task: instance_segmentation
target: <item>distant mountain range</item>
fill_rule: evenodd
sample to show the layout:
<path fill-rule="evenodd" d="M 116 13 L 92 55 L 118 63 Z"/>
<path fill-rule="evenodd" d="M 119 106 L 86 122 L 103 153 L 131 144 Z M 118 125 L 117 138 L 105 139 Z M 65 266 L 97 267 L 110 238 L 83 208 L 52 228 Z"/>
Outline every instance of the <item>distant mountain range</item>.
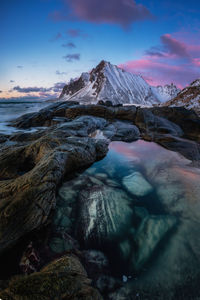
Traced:
<path fill-rule="evenodd" d="M 174 98 L 170 100 L 163 104 L 165 106 L 178 107 L 183 106 L 188 109 L 193 109 L 198 113 L 200 113 L 200 79 L 198 79 L 194 81 L 188 86 L 178 93 L 178 95 Z"/>
<path fill-rule="evenodd" d="M 60 96 L 60 100 L 66 101 L 69 100 L 75 100 L 85 104 L 91 103 L 96 104 L 99 100 L 110 101 L 114 104 L 132 104 L 148 106 L 156 105 L 173 106 L 183 106 L 189 109 L 193 109 L 200 113 L 200 79 L 198 79 L 193 82 L 187 87 L 182 90 L 182 91 L 173 84 L 169 85 L 155 87 L 150 85 L 144 80 L 142 76 L 130 73 L 106 61 L 101 61 L 96 67 L 89 72 L 82 73 L 80 77 L 76 79 L 72 79 L 69 83 L 65 85 Z"/>
<path fill-rule="evenodd" d="M 101 61 L 91 72 L 83 73 L 78 79 L 72 80 L 64 87 L 60 97 L 61 100 L 76 100 L 82 103 L 92 103 L 96 104 L 100 99 L 104 101 L 109 100 L 114 104 L 125 103 L 132 104 L 147 105 L 158 104 L 163 101 L 170 100 L 176 96 L 180 90 L 174 85 L 167 85 L 164 87 L 159 86 L 155 87 L 150 86 L 140 75 L 137 75 L 127 72 L 120 68 L 105 61 Z"/>

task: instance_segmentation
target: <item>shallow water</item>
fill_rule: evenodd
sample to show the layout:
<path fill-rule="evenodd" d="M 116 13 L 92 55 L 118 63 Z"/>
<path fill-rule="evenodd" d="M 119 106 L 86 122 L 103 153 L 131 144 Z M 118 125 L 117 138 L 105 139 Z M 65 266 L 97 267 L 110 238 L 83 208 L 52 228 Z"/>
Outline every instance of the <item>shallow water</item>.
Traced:
<path fill-rule="evenodd" d="M 34 101 L 36 102 L 24 101 L 11 101 L 7 100 L 9 101 L 0 101 L 0 134 L 10 134 L 14 132 L 19 131 L 19 129 L 12 127 L 8 126 L 10 121 L 21 116 L 22 115 L 27 113 L 36 112 L 50 104 L 46 102 L 42 102 Z"/>
<path fill-rule="evenodd" d="M 50 245 L 53 250 L 58 253 L 71 248 L 68 243 L 64 243 L 61 236 L 68 232 L 80 242 L 82 249 L 93 249 L 100 250 L 108 257 L 113 276 L 117 277 L 126 282 L 123 293 L 128 295 L 133 290 L 165 290 L 173 294 L 177 287 L 182 288 L 200 277 L 200 169 L 191 167 L 191 162 L 177 153 L 165 149 L 154 143 L 140 140 L 132 143 L 112 142 L 107 156 L 102 160 L 94 164 L 88 169 L 74 178 L 63 183 L 58 193 L 56 212 L 54 218 L 54 230 L 61 234 L 59 239 L 51 240 Z M 117 293 L 112 298 L 118 299 Z M 130 299 L 126 296 L 120 299 Z"/>

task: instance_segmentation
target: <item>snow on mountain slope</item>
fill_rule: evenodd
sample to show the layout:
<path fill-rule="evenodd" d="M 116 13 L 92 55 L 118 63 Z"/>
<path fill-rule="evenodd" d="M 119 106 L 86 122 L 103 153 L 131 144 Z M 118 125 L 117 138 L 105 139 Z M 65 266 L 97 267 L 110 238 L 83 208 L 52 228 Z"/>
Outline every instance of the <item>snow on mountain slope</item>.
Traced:
<path fill-rule="evenodd" d="M 183 106 L 188 109 L 193 109 L 198 113 L 200 113 L 200 79 L 197 79 L 188 86 L 181 91 L 175 98 L 163 104 L 165 106 L 169 106 L 173 107 L 178 106 Z"/>
<path fill-rule="evenodd" d="M 132 74 L 127 72 L 116 66 L 111 64 L 108 62 L 103 61 L 89 73 L 82 73 L 79 79 L 71 82 L 64 87 L 60 97 L 61 100 L 76 100 L 82 103 L 92 103 L 96 104 L 100 100 L 106 101 L 107 100 L 112 101 L 113 104 L 126 103 L 138 104 L 145 105 L 151 105 L 155 103 L 160 103 L 160 99 L 156 94 L 153 88 L 139 75 Z"/>
<path fill-rule="evenodd" d="M 171 85 L 159 86 L 155 87 L 154 90 L 155 94 L 157 97 L 161 102 L 165 102 L 170 100 L 176 97 L 181 90 L 178 88 L 172 82 Z"/>

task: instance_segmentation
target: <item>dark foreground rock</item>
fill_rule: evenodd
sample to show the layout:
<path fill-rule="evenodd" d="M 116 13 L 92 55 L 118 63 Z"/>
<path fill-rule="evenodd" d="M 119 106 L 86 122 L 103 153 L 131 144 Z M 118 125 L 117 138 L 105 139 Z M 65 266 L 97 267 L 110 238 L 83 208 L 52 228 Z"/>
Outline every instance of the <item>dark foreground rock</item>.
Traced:
<path fill-rule="evenodd" d="M 3 281 L 0 286 L 0 298 L 5 299 L 92 299 L 102 299 L 98 292 L 90 286 L 90 281 L 76 256 L 70 255 L 59 258 L 67 253 L 76 253 L 78 248 L 84 245 L 88 250 L 79 252 L 85 266 L 93 280 L 93 284 L 105 295 L 115 292 L 116 287 L 120 287 L 121 281 L 108 272 L 109 267 L 103 253 L 92 250 L 93 245 L 103 246 L 106 240 L 107 245 L 119 253 L 124 264 L 128 266 L 132 264 L 134 271 L 142 268 L 153 254 L 155 248 L 160 241 L 174 226 L 176 222 L 172 219 L 163 220 L 160 216 L 154 216 L 152 220 L 140 207 L 133 212 L 129 207 L 133 205 L 131 197 L 143 197 L 153 192 L 151 182 L 147 182 L 137 170 L 124 177 L 123 186 L 126 191 L 122 191 L 118 183 L 112 180 L 105 174 L 89 174 L 73 183 L 73 179 L 63 186 L 57 195 L 58 188 L 65 176 L 71 179 L 77 170 L 84 169 L 106 155 L 110 141 L 120 141 L 131 142 L 141 138 L 158 143 L 170 150 L 178 152 L 192 161 L 195 166 L 199 165 L 200 159 L 200 120 L 194 112 L 181 108 L 158 107 L 150 108 L 142 108 L 105 105 L 101 103 L 97 105 L 80 105 L 76 102 L 61 102 L 39 111 L 41 112 L 24 115 L 11 123 L 18 128 L 44 127 L 34 132 L 20 132 L 0 137 L 0 251 L 1 255 L 9 250 L 24 237 L 34 232 L 42 230 L 47 224 L 58 227 L 49 241 L 45 241 L 48 251 L 41 254 L 40 247 L 34 247 L 30 238 L 25 253 L 22 249 L 20 265 L 25 274 L 36 272 L 30 275 L 13 278 L 9 283 Z M 144 248 L 143 244 L 148 232 L 152 232 L 151 246 Z M 138 230 L 133 229 L 127 232 L 127 227 L 136 226 L 138 219 L 142 222 Z M 109 299 L 128 299 L 115 294 Z M 75 198 L 78 204 L 78 208 L 72 204 Z M 51 217 L 53 210 L 57 208 L 55 217 Z M 112 169 L 107 166 L 107 172 L 112 174 Z M 134 243 L 136 250 L 131 249 Z M 57 258 L 55 262 L 50 261 Z"/>
<path fill-rule="evenodd" d="M 159 143 L 165 146 L 164 140 L 171 139 L 182 138 L 182 140 L 179 139 L 179 147 L 177 151 L 181 148 L 185 149 L 182 154 L 191 160 L 191 150 L 194 155 L 193 159 L 196 163 L 199 159 L 199 150 L 196 150 L 196 142 L 200 142 L 200 119 L 194 111 L 182 108 L 170 107 L 137 108 L 134 106 L 122 106 L 90 105 L 80 105 L 76 102 L 68 102 L 57 103 L 36 113 L 23 116 L 14 121 L 13 125 L 19 128 L 29 128 L 33 126 L 49 126 L 69 122 L 73 120 L 77 122 L 81 116 L 88 116 L 89 121 L 92 117 L 99 118 L 108 124 L 104 125 L 99 129 L 103 129 L 105 136 L 111 140 L 133 141 L 133 140 L 138 138 L 141 133 L 142 138 Z M 190 139 L 194 140 L 195 144 L 191 143 L 189 148 L 187 143 L 185 143 L 184 139 Z M 172 146 L 172 143 L 168 143 L 167 148 L 171 150 L 176 151 L 175 147 Z"/>
<path fill-rule="evenodd" d="M 106 155 L 108 143 L 104 140 L 99 141 L 91 138 L 71 136 L 71 132 L 60 128 L 44 134 L 40 138 L 30 142 L 17 143 L 16 145 L 10 147 L 6 147 L 1 151 L 0 160 L 0 232 L 0 252 L 12 245 L 22 236 L 45 223 L 52 209 L 55 205 L 55 195 L 57 187 L 64 175 L 70 174 L 80 168 L 85 167 Z M 84 128 L 84 124 L 82 124 L 82 132 Z"/>
<path fill-rule="evenodd" d="M 19 300 L 17 299 L 26 300 L 47 300 L 51 299 L 70 300 L 101 300 L 103 299 L 97 290 L 90 286 L 91 280 L 87 278 L 87 274 L 77 257 L 73 255 L 67 255 L 54 261 L 45 267 L 40 271 L 28 276 L 19 276 L 12 279 L 6 289 L 0 292 L 0 298 L 4 300 Z"/>
<path fill-rule="evenodd" d="M 198 142 L 185 140 L 185 137 L 190 137 L 199 141 L 200 133 L 199 118 L 194 112 L 181 108 L 173 108 L 165 107 L 146 109 L 146 108 L 106 106 L 102 105 L 80 105 L 76 102 L 69 102 L 55 103 L 37 113 L 25 115 L 14 121 L 13 125 L 22 128 L 28 128 L 34 126 L 49 126 L 48 128 L 31 133 L 18 133 L 6 138 L 6 142 L 1 144 L 2 149 L 0 157 L 0 189 L 1 193 L 0 212 L 0 252 L 16 242 L 20 237 L 45 223 L 52 209 L 55 205 L 55 195 L 57 187 L 64 175 L 72 173 L 79 168 L 87 166 L 106 155 L 108 142 L 104 140 L 96 140 L 95 132 L 99 131 L 103 137 L 112 140 L 133 141 L 139 138 L 140 134 L 144 139 L 157 142 L 171 150 L 179 152 L 197 164 L 200 160 L 200 147 Z M 61 118 L 56 124 L 55 117 Z"/>

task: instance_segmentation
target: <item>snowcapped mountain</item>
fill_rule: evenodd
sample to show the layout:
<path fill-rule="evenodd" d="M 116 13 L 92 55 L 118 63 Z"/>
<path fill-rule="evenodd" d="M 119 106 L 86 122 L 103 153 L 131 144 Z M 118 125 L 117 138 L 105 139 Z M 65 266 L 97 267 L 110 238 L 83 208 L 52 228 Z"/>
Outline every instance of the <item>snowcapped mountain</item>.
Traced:
<path fill-rule="evenodd" d="M 165 102 L 170 100 L 176 97 L 181 90 L 178 88 L 172 83 L 171 84 L 171 85 L 159 86 L 155 87 L 154 91 L 157 97 L 161 102 Z"/>
<path fill-rule="evenodd" d="M 159 104 L 161 96 L 158 96 L 158 92 L 155 92 L 155 88 L 151 87 L 140 75 L 137 75 L 127 72 L 120 68 L 110 63 L 102 60 L 98 66 L 88 73 L 82 73 L 79 79 L 72 80 L 64 87 L 60 97 L 61 100 L 76 100 L 82 103 L 92 103 L 96 104 L 100 100 L 106 101 L 107 100 L 112 101 L 113 104 L 125 103 L 134 104 L 146 105 Z"/>
<path fill-rule="evenodd" d="M 183 106 L 188 109 L 193 109 L 197 111 L 197 113 L 200 113 L 200 79 L 196 79 L 198 80 L 193 81 L 190 85 L 185 88 L 173 99 L 163 104 L 165 106 L 172 106 L 170 107 L 177 106 Z"/>

